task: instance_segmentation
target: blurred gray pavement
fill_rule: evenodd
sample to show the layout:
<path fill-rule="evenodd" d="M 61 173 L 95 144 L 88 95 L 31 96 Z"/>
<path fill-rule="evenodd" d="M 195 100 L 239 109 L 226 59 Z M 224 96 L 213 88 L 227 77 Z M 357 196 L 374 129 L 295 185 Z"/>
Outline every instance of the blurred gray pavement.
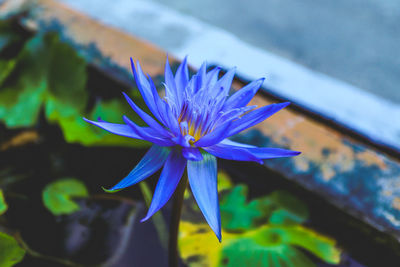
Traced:
<path fill-rule="evenodd" d="M 252 45 L 294 61 L 311 69 L 342 80 L 400 105 L 400 0 L 394 0 L 216 0 L 152 0 L 179 12 L 194 17 L 232 33 L 244 41 Z M 93 14 L 97 9 L 104 10 L 104 5 L 113 12 L 108 13 L 113 17 L 104 18 L 104 20 L 119 24 L 121 28 L 127 28 L 125 17 L 129 16 L 129 10 L 134 10 L 138 1 L 58 0 L 73 6 L 79 6 L 81 10 L 86 10 Z M 135 28 L 135 33 L 145 40 L 155 41 L 165 49 L 172 50 L 182 42 L 178 39 L 188 35 L 187 30 L 184 25 L 157 31 L 150 25 L 143 24 Z M 143 20 L 139 17 L 131 16 L 133 24 L 137 25 Z M 150 18 L 146 18 L 142 21 L 148 22 Z M 120 7 L 117 3 L 124 3 Z M 119 13 L 121 17 L 114 16 Z"/>
<path fill-rule="evenodd" d="M 153 0 L 177 10 L 183 13 L 188 14 L 233 33 L 246 42 L 258 47 L 275 53 L 315 70 L 345 81 L 356 86 L 394 102 L 400 103 L 400 0 L 243 0 Z"/>
<path fill-rule="evenodd" d="M 240 76 L 250 80 L 267 77 L 264 85 L 268 90 L 363 134 L 376 142 L 400 149 L 400 49 L 400 0 L 233 0 L 203 1 L 185 0 L 58 0 L 106 24 L 153 43 L 178 58 L 189 55 L 189 64 L 199 67 L 203 60 L 228 68 L 237 65 Z"/>

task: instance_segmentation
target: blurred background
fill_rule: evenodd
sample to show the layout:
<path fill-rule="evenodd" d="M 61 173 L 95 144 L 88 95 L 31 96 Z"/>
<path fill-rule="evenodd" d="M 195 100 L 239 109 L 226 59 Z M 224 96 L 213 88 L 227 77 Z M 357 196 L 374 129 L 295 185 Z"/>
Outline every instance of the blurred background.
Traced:
<path fill-rule="evenodd" d="M 400 2 L 389 0 L 340 0 L 336 1 L 326 0 L 319 1 L 305 0 L 252 0 L 248 1 L 232 0 L 211 1 L 177 0 L 117 0 L 113 1 L 101 0 L 58 0 L 107 24 L 151 42 L 181 59 L 187 54 L 192 66 L 199 67 L 203 60 L 229 68 L 237 65 L 239 75 L 245 79 L 251 80 L 261 77 L 267 77 L 264 86 L 272 92 L 347 126 L 375 141 L 400 150 L 400 51 L 398 47 L 400 43 Z"/>
<path fill-rule="evenodd" d="M 147 109 L 131 74 L 129 57 L 140 61 L 144 71 L 150 75 L 162 95 L 164 88 L 164 65 L 167 52 L 174 72 L 182 59 L 187 55 L 192 74 L 206 59 L 209 67 L 221 66 L 223 72 L 237 66 L 232 92 L 261 77 L 267 78 L 252 102 L 260 106 L 291 100 L 291 105 L 255 127 L 235 136 L 233 140 L 262 147 L 279 147 L 303 152 L 299 157 L 266 160 L 263 164 L 218 160 L 218 184 L 223 240 L 220 244 L 205 221 L 190 191 L 186 190 L 179 237 L 180 266 L 235 267 L 239 266 L 296 267 L 398 267 L 400 260 L 400 78 L 400 2 L 392 0 L 258 0 L 195 1 L 191 0 L 0 0 L 0 266 L 37 267 L 118 267 L 167 266 L 171 202 L 144 224 L 140 221 L 146 214 L 160 171 L 140 183 L 111 195 L 101 187 L 110 188 L 128 174 L 147 151 L 149 143 L 108 133 L 83 121 L 83 117 L 121 123 L 123 113 L 140 125 L 145 125 L 120 95 L 125 91 L 141 108 Z"/>

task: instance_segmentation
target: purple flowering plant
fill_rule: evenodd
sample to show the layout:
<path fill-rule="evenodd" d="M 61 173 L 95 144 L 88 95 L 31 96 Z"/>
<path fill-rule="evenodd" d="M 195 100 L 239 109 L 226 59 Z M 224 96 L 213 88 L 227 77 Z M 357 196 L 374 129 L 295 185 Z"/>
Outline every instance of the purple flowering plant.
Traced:
<path fill-rule="evenodd" d="M 216 67 L 208 72 L 204 62 L 197 73 L 190 77 L 186 58 L 182 61 L 174 76 L 167 59 L 165 70 L 165 98 L 160 98 L 152 79 L 144 74 L 138 61 L 136 67 L 131 58 L 132 70 L 137 86 L 145 102 L 153 116 L 149 115 L 141 109 L 124 93 L 125 98 L 134 111 L 139 115 L 148 126 L 142 128 L 127 117 L 123 115 L 124 124 L 116 124 L 101 120 L 93 121 L 83 118 L 88 122 L 112 133 L 127 137 L 149 141 L 154 144 L 134 169 L 123 179 L 109 190 L 114 191 L 122 189 L 135 184 L 145 179 L 163 167 L 160 177 L 156 186 L 152 201 L 147 214 L 141 221 L 146 221 L 168 202 L 178 185 L 186 170 L 191 190 L 195 199 L 207 222 L 221 242 L 221 221 L 219 207 L 217 185 L 217 163 L 216 158 L 241 161 L 254 161 L 260 163 L 265 159 L 295 156 L 300 154 L 300 152 L 276 148 L 262 148 L 229 140 L 228 138 L 261 122 L 288 105 L 289 102 L 268 105 L 257 109 L 256 106 L 247 106 L 265 79 L 260 79 L 252 82 L 230 96 L 229 94 L 236 69 L 232 69 L 219 79 L 220 68 Z"/>

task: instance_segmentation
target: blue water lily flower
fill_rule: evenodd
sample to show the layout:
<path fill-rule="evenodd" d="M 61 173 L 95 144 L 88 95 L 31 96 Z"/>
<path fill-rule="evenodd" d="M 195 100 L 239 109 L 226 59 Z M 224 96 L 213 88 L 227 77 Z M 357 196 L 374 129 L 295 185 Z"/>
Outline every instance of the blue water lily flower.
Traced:
<path fill-rule="evenodd" d="M 217 185 L 217 164 L 216 157 L 230 160 L 245 161 L 254 161 L 260 163 L 265 159 L 296 156 L 299 152 L 276 148 L 261 148 L 232 141 L 228 138 L 261 122 L 288 105 L 288 102 L 269 105 L 256 109 L 256 106 L 247 106 L 265 79 L 260 79 L 252 82 L 230 96 L 228 96 L 236 69 L 232 69 L 219 79 L 219 66 L 206 73 L 206 66 L 204 62 L 198 72 L 190 78 L 186 58 L 185 58 L 178 68 L 174 77 L 167 59 L 165 70 L 165 98 L 160 97 L 151 78 L 146 76 L 137 61 L 137 70 L 131 58 L 133 74 L 138 87 L 153 117 L 143 111 L 124 93 L 125 98 L 134 111 L 141 117 L 148 127 L 141 127 L 123 115 L 124 125 L 101 121 L 84 120 L 112 133 L 127 137 L 149 141 L 154 144 L 134 169 L 122 180 L 109 190 L 118 190 L 135 184 L 147 178 L 164 166 L 157 184 L 153 198 L 147 214 L 143 221 L 148 219 L 168 202 L 174 192 L 186 168 L 189 182 L 193 195 L 206 220 L 220 241 L 221 239 L 221 227 Z"/>

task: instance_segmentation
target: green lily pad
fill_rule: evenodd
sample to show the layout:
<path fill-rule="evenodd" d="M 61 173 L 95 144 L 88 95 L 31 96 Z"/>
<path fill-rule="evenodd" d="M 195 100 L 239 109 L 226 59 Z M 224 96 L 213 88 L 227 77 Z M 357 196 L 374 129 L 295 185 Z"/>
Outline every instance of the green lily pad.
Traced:
<path fill-rule="evenodd" d="M 254 221 L 263 217 L 263 212 L 259 208 L 260 204 L 258 200 L 254 200 L 248 203 L 246 199 L 247 197 L 247 187 L 243 185 L 240 185 L 233 188 L 229 194 L 225 195 L 220 202 L 221 222 L 224 229 L 231 230 L 243 230 L 252 228 L 254 224 Z"/>
<path fill-rule="evenodd" d="M 272 206 L 272 211 L 269 217 L 269 223 L 274 224 L 300 224 L 304 222 L 308 219 L 309 215 L 308 210 L 305 204 L 299 199 L 295 197 L 287 192 L 283 191 L 274 191 L 266 197 L 269 202 L 268 207 L 262 206 L 261 205 L 261 209 L 266 210 L 271 210 L 271 204 Z"/>
<path fill-rule="evenodd" d="M 0 94 L 0 118 L 7 126 L 11 128 L 22 127 L 27 127 L 31 126 L 36 123 L 42 102 L 45 96 L 45 84 L 43 83 L 35 87 L 26 87 L 20 88 L 18 87 L 1 89 Z"/>
<path fill-rule="evenodd" d="M 316 266 L 306 254 L 300 249 L 308 251 L 328 263 L 337 265 L 340 261 L 340 256 L 341 252 L 335 245 L 335 241 L 302 226 L 283 226 L 265 225 L 253 230 L 240 233 L 235 233 L 222 231 L 222 241 L 220 244 L 208 225 L 203 223 L 197 224 L 185 221 L 182 221 L 180 226 L 179 245 L 181 255 L 186 264 L 191 267 L 198 266 L 206 267 L 261 266 L 270 266 L 279 267 L 281 266 L 312 267 Z"/>
<path fill-rule="evenodd" d="M 183 214 L 184 221 L 180 224 L 179 245 L 181 255 L 188 266 L 217 267 L 225 266 L 229 267 L 236 266 L 271 266 L 278 267 L 282 266 L 311 267 L 315 266 L 314 262 L 302 251 L 308 251 L 327 263 L 336 264 L 340 262 L 341 251 L 337 248 L 335 241 L 301 225 L 308 217 L 307 207 L 299 200 L 289 193 L 282 191 L 276 191 L 262 197 L 247 201 L 247 186 L 239 185 L 229 189 L 225 190 L 220 193 L 222 197 L 220 203 L 222 231 L 222 240 L 220 244 L 208 224 L 198 220 L 200 211 L 191 208 L 189 214 Z M 192 205 L 186 201 L 185 205 Z"/>
<path fill-rule="evenodd" d="M 302 223 L 308 219 L 308 211 L 306 206 L 298 199 L 286 192 L 282 191 L 276 191 L 267 196 L 255 199 L 247 202 L 247 186 L 243 185 L 238 185 L 233 188 L 227 193 L 223 194 L 220 204 L 222 227 L 227 230 L 238 231 L 247 230 L 266 223 L 277 224 L 297 224 Z"/>
<path fill-rule="evenodd" d="M 45 104 L 45 112 L 47 117 L 51 117 L 51 114 L 56 111 L 66 116 L 66 115 L 83 113 L 85 108 L 88 96 L 85 87 L 87 77 L 86 72 L 86 63 L 69 45 L 60 41 L 59 37 L 55 34 L 50 33 L 45 35 L 39 34 L 28 41 L 16 59 L 16 63 L 12 66 L 13 70 L 17 72 L 17 79 L 6 88 L 0 89 L 0 119 L 9 127 L 27 127 L 35 124 L 41 107 Z"/>
<path fill-rule="evenodd" d="M 47 209 L 55 215 L 70 214 L 79 210 L 79 205 L 73 201 L 74 197 L 88 197 L 88 192 L 84 184 L 80 181 L 76 179 L 70 178 L 66 178 L 61 180 L 56 181 L 47 185 L 43 191 L 42 195 L 42 199 L 44 204 Z"/>
<path fill-rule="evenodd" d="M 18 263 L 22 260 L 25 254 L 25 250 L 20 247 L 17 242 L 13 237 L 1 232 L 0 233 L 0 267 L 8 267 L 13 266 Z"/>
<path fill-rule="evenodd" d="M 4 214 L 8 208 L 7 202 L 6 204 L 4 197 L 3 192 L 0 188 L 0 215 Z"/>
<path fill-rule="evenodd" d="M 4 81 L 13 70 L 16 64 L 16 60 L 12 59 L 13 60 L 0 60 L 0 86 L 2 85 Z"/>
<path fill-rule="evenodd" d="M 87 146 L 111 145 L 132 146 L 148 146 L 147 142 L 114 135 L 87 123 L 81 118 L 97 119 L 97 117 L 113 122 L 122 122 L 122 115 L 129 115 L 135 121 L 139 121 L 138 116 L 131 111 L 128 104 L 124 101 L 122 95 L 119 100 L 98 101 L 90 112 L 85 110 L 88 98 L 88 93 L 85 87 L 87 78 L 86 63 L 70 45 L 61 41 L 57 35 L 53 33 L 38 34 L 27 42 L 17 58 L 10 61 L 0 61 L 1 72 L 0 77 L 0 84 L 12 71 L 16 72 L 17 79 L 7 84 L 7 88 L 0 88 L 0 118 L 9 128 L 26 127 L 33 126 L 37 121 L 40 110 L 43 108 L 47 119 L 52 123 L 57 123 L 61 128 L 66 141 L 72 143 L 80 143 Z M 133 94 L 138 94 L 137 89 Z M 140 106 L 144 104 L 138 101 Z"/>
<path fill-rule="evenodd" d="M 115 145 L 139 147 L 148 146 L 148 143 L 144 141 L 121 136 L 115 135 L 86 122 L 80 114 L 69 116 L 64 116 L 56 111 L 51 117 L 52 121 L 57 121 L 63 131 L 64 137 L 67 142 L 74 143 L 78 142 L 87 146 L 100 146 Z M 122 100 L 113 99 L 108 101 L 102 101 L 97 103 L 91 113 L 86 117 L 95 120 L 100 117 L 105 120 L 116 123 L 123 123 L 122 119 L 122 115 L 132 113 L 127 103 L 122 103 Z M 130 116 L 130 117 L 137 120 L 137 115 Z"/>

